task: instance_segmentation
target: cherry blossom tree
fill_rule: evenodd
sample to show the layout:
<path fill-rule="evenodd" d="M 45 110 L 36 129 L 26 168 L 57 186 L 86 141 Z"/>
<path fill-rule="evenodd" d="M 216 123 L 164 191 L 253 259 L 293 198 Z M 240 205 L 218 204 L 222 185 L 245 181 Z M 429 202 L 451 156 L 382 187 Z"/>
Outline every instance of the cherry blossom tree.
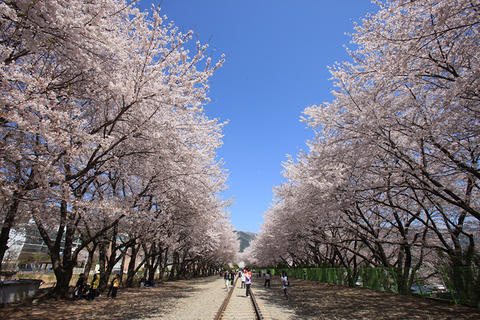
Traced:
<path fill-rule="evenodd" d="M 333 68 L 332 72 L 340 89 L 333 103 L 320 108 L 314 107 L 305 111 L 313 122 L 328 120 L 322 124 L 328 131 L 339 127 L 328 121 L 329 116 L 319 114 L 325 111 L 331 115 L 337 113 L 336 123 L 341 123 L 346 126 L 340 130 L 350 138 L 359 141 L 376 141 L 380 150 L 392 159 L 391 171 L 398 174 L 413 192 L 420 193 L 421 204 L 427 209 L 422 212 L 428 214 L 428 221 L 437 221 L 437 234 L 454 267 L 468 266 L 477 259 L 471 222 L 480 218 L 478 212 L 478 78 L 478 4 L 468 1 L 388 1 L 375 16 L 366 19 L 353 36 L 353 41 L 358 47 L 352 54 L 356 64 L 346 64 Z M 447 229 L 453 245 L 441 240 L 438 228 Z M 465 237 L 467 244 L 463 246 L 460 237 Z M 432 214 L 439 215 L 438 220 Z"/>
<path fill-rule="evenodd" d="M 48 247 L 57 279 L 56 294 L 65 295 L 79 252 L 91 244 L 105 254 L 106 244 L 113 250 L 105 263 L 105 279 L 117 259 L 115 251 L 120 249 L 120 258 L 142 238 L 142 233 L 151 230 L 137 225 L 153 220 L 157 228 L 176 220 L 185 224 L 177 229 L 165 228 L 179 235 L 188 234 L 197 227 L 192 217 L 215 221 L 222 203 L 215 196 L 223 187 L 225 174 L 214 152 L 221 144 L 221 124 L 205 116 L 202 106 L 207 103 L 208 79 L 224 60 L 214 64 L 204 55 L 207 48 L 198 43 L 192 55 L 186 48 L 186 44 L 192 37 L 192 32 L 181 33 L 154 8 L 149 14 L 140 12 L 128 3 L 114 0 L 95 3 L 80 1 L 61 2 L 52 0 L 40 2 L 22 1 L 2 3 L 2 63 L 1 76 L 3 89 L 1 123 L 3 149 L 0 191 L 5 214 L 0 240 L 8 239 L 9 230 L 18 216 L 20 203 L 26 207 L 25 213 L 33 218 L 44 241 Z M 2 256 L 6 248 L 6 242 L 1 242 L 0 249 Z M 125 240 L 120 248 L 116 243 L 120 237 Z M 74 246 L 75 239 L 80 239 L 80 245 Z M 52 239 L 51 230 L 57 231 Z"/>
<path fill-rule="evenodd" d="M 281 209 L 274 207 L 268 218 L 283 219 L 284 223 L 267 223 L 266 227 L 280 227 L 282 235 L 275 236 L 275 229 L 260 232 L 274 238 L 267 243 L 280 241 L 290 230 L 311 242 L 297 241 L 302 246 L 311 246 L 333 265 L 350 260 L 347 251 L 369 265 L 396 266 L 401 284 L 399 291 L 406 292 L 412 280 L 412 270 L 418 269 L 426 258 L 441 252 L 448 257 L 453 270 L 478 264 L 479 252 L 474 240 L 475 228 L 479 220 L 478 175 L 479 162 L 478 135 L 479 87 L 478 66 L 479 4 L 471 1 L 406 1 L 376 1 L 380 11 L 365 18 L 352 36 L 353 49 L 349 51 L 353 61 L 335 65 L 331 71 L 336 89 L 333 101 L 305 109 L 303 120 L 316 131 L 316 138 L 310 142 L 310 151 L 286 162 L 285 175 L 288 181 L 276 192 Z M 454 279 L 460 279 L 456 287 L 459 292 L 472 292 L 464 289 L 471 283 L 478 283 L 478 277 L 452 274 Z M 290 255 L 290 262 L 309 259 Z M 293 244 L 293 253 L 306 252 Z M 469 299 L 476 302 L 478 294 L 474 294 Z M 312 229 L 310 236 L 305 228 Z"/>

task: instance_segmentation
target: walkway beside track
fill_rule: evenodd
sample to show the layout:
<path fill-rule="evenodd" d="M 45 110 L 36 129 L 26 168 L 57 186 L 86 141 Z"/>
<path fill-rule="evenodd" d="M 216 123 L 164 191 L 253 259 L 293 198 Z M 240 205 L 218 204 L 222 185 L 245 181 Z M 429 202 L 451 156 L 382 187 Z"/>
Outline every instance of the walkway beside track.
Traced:
<path fill-rule="evenodd" d="M 279 284 L 280 280 L 275 279 L 275 282 L 271 288 L 266 288 L 263 286 L 264 282 L 264 278 L 254 278 L 253 281 L 252 287 L 255 293 L 256 301 L 262 314 L 264 320 L 288 320 L 299 319 L 295 315 L 295 311 L 287 307 L 287 301 L 284 299 L 282 290 Z M 272 293 L 276 296 L 276 303 L 272 303 L 271 297 Z"/>

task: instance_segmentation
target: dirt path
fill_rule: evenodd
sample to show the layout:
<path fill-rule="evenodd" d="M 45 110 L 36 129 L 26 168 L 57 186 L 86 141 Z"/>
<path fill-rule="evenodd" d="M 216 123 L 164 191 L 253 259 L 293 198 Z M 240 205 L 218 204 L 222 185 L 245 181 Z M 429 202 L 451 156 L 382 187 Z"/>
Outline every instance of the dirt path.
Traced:
<path fill-rule="evenodd" d="M 120 289 L 116 299 L 107 298 L 105 294 L 100 296 L 93 301 L 80 300 L 76 301 L 53 301 L 51 300 L 42 302 L 37 305 L 10 307 L 6 307 L 1 310 L 1 319 L 55 320 L 66 319 L 98 319 L 102 320 L 111 319 L 171 319 L 168 314 L 174 312 L 183 301 L 188 298 L 201 292 L 202 288 L 218 279 L 217 277 L 210 277 L 189 281 L 185 280 L 161 283 L 158 287 L 152 288 L 148 288 Z"/>
<path fill-rule="evenodd" d="M 294 306 L 290 306 L 285 303 L 285 300 L 281 300 L 283 292 L 278 290 L 278 288 L 273 290 L 272 292 L 272 288 L 263 288 L 264 279 L 254 279 L 252 286 L 252 290 L 254 291 L 257 303 L 261 311 L 262 315 L 265 320 L 294 320 L 298 318 L 295 312 Z"/>
<path fill-rule="evenodd" d="M 223 279 L 216 277 L 212 277 L 202 281 L 201 280 L 183 281 L 184 289 L 181 290 L 185 293 L 181 298 L 177 299 L 170 304 L 170 308 L 159 314 L 152 314 L 151 316 L 143 318 L 142 320 L 175 320 L 179 319 L 190 320 L 213 319 L 224 300 L 227 294 Z"/>
<path fill-rule="evenodd" d="M 290 279 L 289 300 L 284 298 L 279 278 L 274 277 L 271 288 L 264 291 L 264 299 L 268 300 L 270 304 L 285 307 L 295 311 L 295 316 L 291 319 L 399 319 L 476 319 L 480 319 L 480 310 L 463 306 L 412 296 L 403 296 L 359 288 L 352 288 L 331 284 L 322 283 L 314 281 Z M 262 279 L 258 279 L 254 283 L 257 287 L 263 285 Z"/>
<path fill-rule="evenodd" d="M 288 300 L 283 296 L 283 292 L 278 278 L 273 278 L 271 288 L 263 288 L 263 279 L 255 278 L 252 287 L 266 319 L 274 320 L 287 319 L 416 319 L 480 319 L 480 310 L 421 298 L 394 295 L 361 288 L 350 288 L 310 281 L 292 279 Z M 156 319 L 175 320 L 200 319 L 205 320 L 212 319 L 226 295 L 222 279 L 218 277 L 166 282 L 155 288 L 120 289 L 118 297 L 114 300 L 110 299 L 103 295 L 92 301 L 45 301 L 35 305 L 23 306 L 9 306 L 0 309 L 0 319 L 52 320 L 67 319 L 138 319 L 151 320 Z"/>

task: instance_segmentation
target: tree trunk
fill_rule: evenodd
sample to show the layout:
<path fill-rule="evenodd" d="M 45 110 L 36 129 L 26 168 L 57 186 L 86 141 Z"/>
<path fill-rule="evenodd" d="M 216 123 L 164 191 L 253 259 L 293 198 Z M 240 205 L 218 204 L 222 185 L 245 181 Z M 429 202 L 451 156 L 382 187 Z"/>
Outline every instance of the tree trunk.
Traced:
<path fill-rule="evenodd" d="M 88 277 L 90 273 L 93 262 L 93 259 L 95 251 L 97 247 L 97 243 L 95 241 L 91 249 L 87 247 L 88 255 L 87 261 L 84 269 L 84 273 L 88 280 Z"/>
<path fill-rule="evenodd" d="M 100 293 L 101 292 L 107 287 L 108 279 L 106 275 L 107 253 L 107 244 L 106 239 L 101 239 L 98 245 L 99 251 L 99 265 L 100 281 L 98 289 Z"/>
<path fill-rule="evenodd" d="M 174 251 L 172 255 L 172 267 L 170 271 L 170 273 L 168 279 L 170 280 L 174 280 L 175 276 L 175 275 L 177 272 L 178 265 L 179 261 L 179 255 L 177 251 Z"/>
<path fill-rule="evenodd" d="M 15 217 L 17 212 L 19 201 L 17 198 L 18 194 L 15 192 L 13 196 L 13 201 L 8 210 L 5 217 L 0 234 L 0 271 L 2 270 L 2 266 L 6 251 L 8 250 L 8 245 L 9 235 L 10 231 L 14 224 Z"/>
<path fill-rule="evenodd" d="M 76 263 L 77 254 L 72 254 L 72 249 L 73 239 L 75 232 L 75 228 L 69 224 L 67 224 L 67 220 L 73 221 L 74 214 L 68 214 L 66 201 L 62 201 L 60 207 L 60 222 L 57 231 L 55 241 L 51 240 L 46 229 L 38 219 L 34 215 L 33 217 L 39 232 L 43 240 L 46 244 L 48 248 L 54 271 L 56 278 L 56 285 L 53 292 L 53 296 L 60 298 L 68 298 L 69 284 L 73 273 L 73 269 Z M 61 257 L 61 245 L 62 241 L 64 242 L 63 254 Z"/>
<path fill-rule="evenodd" d="M 151 261 L 148 265 L 148 279 L 149 283 L 154 283 L 155 277 L 155 273 L 159 266 L 161 262 L 161 252 L 160 254 L 152 255 L 151 257 Z"/>
<path fill-rule="evenodd" d="M 158 265 L 157 260 L 158 262 L 157 256 L 153 256 L 152 258 L 151 256 L 151 262 L 148 266 L 148 277 L 147 279 L 149 283 L 153 284 L 155 280 L 155 274 L 158 267 Z"/>
<path fill-rule="evenodd" d="M 164 251 L 163 257 L 163 261 L 160 267 L 160 277 L 162 280 L 165 276 L 166 271 L 167 269 L 168 261 L 168 257 L 169 247 L 166 247 Z"/>
<path fill-rule="evenodd" d="M 56 278 L 56 285 L 53 293 L 55 297 L 64 298 L 69 298 L 69 285 L 72 277 L 74 265 L 69 263 L 65 264 L 65 263 L 59 266 L 59 264 L 53 264 L 58 267 L 54 267 L 54 271 Z"/>
<path fill-rule="evenodd" d="M 457 237 L 454 239 L 455 249 L 450 251 L 450 266 L 448 269 L 449 280 L 458 294 L 458 298 L 462 304 L 474 307 L 478 307 L 480 304 L 480 275 L 479 266 L 475 264 L 474 239 L 472 235 L 468 235 L 469 244 L 466 250 L 461 247 L 458 239 L 458 235 L 454 234 L 452 238 Z"/>
<path fill-rule="evenodd" d="M 112 273 L 113 269 L 116 264 L 123 256 L 117 257 L 117 249 L 118 251 L 117 243 L 118 225 L 114 225 L 111 236 L 111 242 L 105 242 L 109 244 L 107 246 L 105 243 L 105 250 L 109 247 L 109 256 L 105 255 L 105 260 L 106 264 L 104 269 L 103 267 L 103 273 L 100 274 L 100 282 L 99 289 L 102 293 L 108 286 L 109 279 Z"/>
<path fill-rule="evenodd" d="M 122 259 L 120 270 L 120 280 L 122 281 L 123 279 L 125 263 L 126 263 L 126 252 L 128 249 L 127 247 L 125 250 L 125 254 L 123 254 Z"/>
<path fill-rule="evenodd" d="M 119 249 L 122 246 L 117 246 L 116 241 L 112 241 L 110 244 L 110 254 L 108 257 L 105 272 L 104 279 L 105 277 L 105 288 L 102 288 L 102 290 L 106 288 L 108 285 L 108 281 L 111 275 L 112 275 L 113 269 L 117 263 L 124 260 L 127 251 L 126 248 L 123 252 Z M 120 276 L 122 276 L 123 272 L 123 262 L 122 263 Z M 117 232 L 114 232 L 114 237 L 113 235 L 112 239 L 116 239 L 116 236 Z M 120 250 L 120 254 L 117 255 L 117 251 L 118 251 Z"/>
<path fill-rule="evenodd" d="M 127 279 L 125 283 L 127 287 L 133 287 L 134 285 L 133 280 L 134 282 L 134 277 L 136 273 L 136 269 L 135 266 L 137 254 L 141 245 L 137 246 L 134 243 L 131 247 L 131 253 L 130 260 L 128 265 L 127 274 Z"/>

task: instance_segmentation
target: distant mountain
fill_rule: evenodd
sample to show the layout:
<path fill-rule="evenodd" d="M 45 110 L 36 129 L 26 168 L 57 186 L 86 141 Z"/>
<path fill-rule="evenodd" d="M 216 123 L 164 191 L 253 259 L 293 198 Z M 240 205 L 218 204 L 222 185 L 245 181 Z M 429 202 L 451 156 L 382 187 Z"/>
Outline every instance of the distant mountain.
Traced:
<path fill-rule="evenodd" d="M 240 242 L 240 252 L 242 252 L 249 246 L 251 241 L 254 239 L 255 239 L 256 235 L 255 233 L 242 231 L 234 231 L 237 235 L 237 237 Z"/>

